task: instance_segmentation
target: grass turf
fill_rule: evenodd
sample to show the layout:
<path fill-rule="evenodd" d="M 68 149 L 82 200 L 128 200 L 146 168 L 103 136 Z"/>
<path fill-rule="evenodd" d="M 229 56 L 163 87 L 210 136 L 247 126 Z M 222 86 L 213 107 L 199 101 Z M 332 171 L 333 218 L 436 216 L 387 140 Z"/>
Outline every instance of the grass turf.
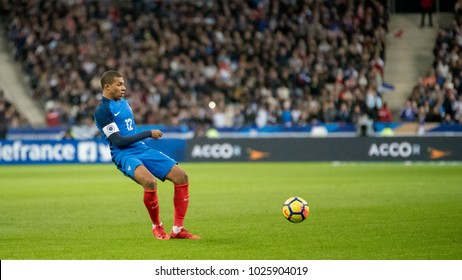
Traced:
<path fill-rule="evenodd" d="M 193 233 L 202 236 L 202 240 L 180 240 L 158 241 L 151 235 L 149 218 L 142 202 L 142 188 L 118 172 L 113 165 L 0 166 L 0 259 L 126 259 L 130 260 L 151 259 L 175 260 L 202 259 L 230 260 L 237 259 L 299 259 L 303 260 L 386 259 L 429 259 L 436 260 L 462 259 L 462 193 L 461 182 L 462 166 L 382 164 L 344 164 L 337 166 L 326 163 L 233 163 L 212 164 L 189 163 L 181 165 L 190 175 L 190 205 L 185 226 Z M 284 219 L 281 211 L 283 203 L 289 196 L 302 196 L 310 205 L 310 218 L 299 224 L 292 224 Z M 172 183 L 158 183 L 162 221 L 168 231 L 173 222 Z"/>

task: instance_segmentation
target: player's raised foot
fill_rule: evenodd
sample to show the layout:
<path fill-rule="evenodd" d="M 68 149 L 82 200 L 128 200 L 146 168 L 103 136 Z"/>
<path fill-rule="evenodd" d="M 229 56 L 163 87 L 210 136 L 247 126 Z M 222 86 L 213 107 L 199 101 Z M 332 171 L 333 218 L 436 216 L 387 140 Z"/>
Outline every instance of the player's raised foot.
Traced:
<path fill-rule="evenodd" d="M 166 232 L 162 224 L 152 228 L 152 232 L 155 237 L 160 240 L 166 240 L 170 239 L 169 235 Z"/>
<path fill-rule="evenodd" d="M 177 233 L 174 233 L 173 229 L 170 234 L 170 238 L 175 239 L 202 239 L 198 236 L 192 235 L 189 231 L 184 228 L 180 228 L 182 229 Z"/>

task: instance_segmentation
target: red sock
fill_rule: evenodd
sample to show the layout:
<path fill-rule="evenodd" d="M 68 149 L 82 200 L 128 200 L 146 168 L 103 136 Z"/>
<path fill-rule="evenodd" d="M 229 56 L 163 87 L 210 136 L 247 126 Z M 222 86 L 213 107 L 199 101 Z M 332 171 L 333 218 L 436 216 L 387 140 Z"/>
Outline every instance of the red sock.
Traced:
<path fill-rule="evenodd" d="M 189 185 L 187 182 L 186 184 L 176 185 L 174 187 L 174 226 L 183 226 L 184 224 L 184 220 L 187 210 L 189 202 L 189 195 L 188 193 Z"/>
<path fill-rule="evenodd" d="M 156 190 L 145 190 L 144 193 L 144 202 L 153 224 L 155 225 L 159 225 L 161 223 L 159 213 L 160 213 L 159 208 L 157 192 Z"/>

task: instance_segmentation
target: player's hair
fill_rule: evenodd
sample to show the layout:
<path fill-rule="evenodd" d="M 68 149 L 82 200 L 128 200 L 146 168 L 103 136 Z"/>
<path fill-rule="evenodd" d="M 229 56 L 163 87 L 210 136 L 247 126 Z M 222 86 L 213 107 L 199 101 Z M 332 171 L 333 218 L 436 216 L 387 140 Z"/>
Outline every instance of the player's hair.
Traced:
<path fill-rule="evenodd" d="M 101 77 L 101 85 L 103 89 L 106 84 L 110 84 L 113 82 L 114 78 L 118 78 L 123 76 L 118 72 L 113 70 L 109 70 L 104 73 L 103 74 Z"/>

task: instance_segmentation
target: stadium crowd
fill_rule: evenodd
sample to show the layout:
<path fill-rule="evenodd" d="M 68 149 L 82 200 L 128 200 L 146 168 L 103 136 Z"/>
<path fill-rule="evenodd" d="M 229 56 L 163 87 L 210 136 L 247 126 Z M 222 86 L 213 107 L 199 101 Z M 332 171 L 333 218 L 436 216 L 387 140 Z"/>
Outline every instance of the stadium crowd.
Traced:
<path fill-rule="evenodd" d="M 29 122 L 17 109 L 10 101 L 6 99 L 3 89 L 0 88 L 0 140 L 5 139 L 7 134 L 8 128 L 13 127 L 11 128 L 24 127 L 29 126 Z"/>
<path fill-rule="evenodd" d="M 26 0 L 4 0 L 8 13 L 7 37 L 14 43 L 14 55 L 30 78 L 34 98 L 45 105 L 48 126 L 69 126 L 92 122 L 93 111 L 101 95 L 100 76 L 107 69 L 119 70 L 127 80 L 128 97 L 138 124 L 187 125 L 191 130 L 210 125 L 218 128 L 230 126 L 281 124 L 288 126 L 335 122 L 356 123 L 364 114 L 377 121 L 391 121 L 391 114 L 381 98 L 385 55 L 385 40 L 388 18 L 385 0 L 317 0 L 295 1 L 290 0 L 170 1 L 134 1 L 84 0 L 62 1 Z"/>
<path fill-rule="evenodd" d="M 418 81 L 408 99 L 405 106 L 401 112 L 401 121 L 413 122 L 417 121 L 421 123 L 428 122 L 440 122 L 446 124 L 451 124 L 462 123 L 462 17 L 462 0 L 455 1 L 454 11 L 455 15 L 452 25 L 448 27 L 440 26 L 438 32 L 433 52 L 434 56 L 434 62 L 429 68 L 428 73 Z"/>

